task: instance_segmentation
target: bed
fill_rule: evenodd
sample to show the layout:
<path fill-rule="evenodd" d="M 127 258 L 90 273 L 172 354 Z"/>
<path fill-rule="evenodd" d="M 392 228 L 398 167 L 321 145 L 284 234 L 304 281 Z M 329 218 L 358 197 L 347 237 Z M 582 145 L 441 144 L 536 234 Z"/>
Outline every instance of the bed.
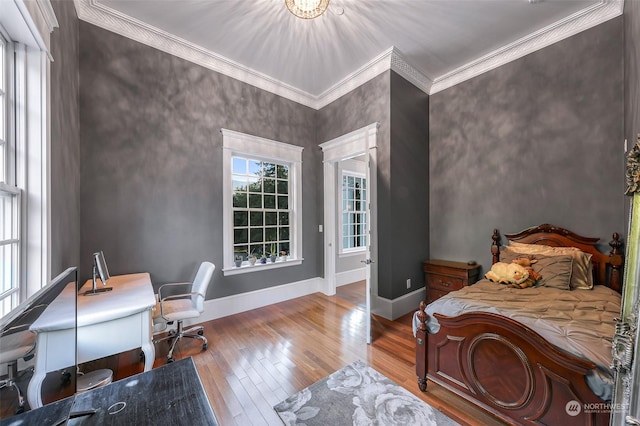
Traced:
<path fill-rule="evenodd" d="M 619 235 L 614 232 L 609 253 L 601 253 L 597 248 L 598 238 L 583 237 L 565 229 L 547 223 L 513 234 L 505 234 L 510 244 L 502 249 L 499 230 L 493 231 L 491 248 L 492 262 L 497 263 L 502 257 L 514 256 L 510 249 L 542 250 L 535 257 L 548 260 L 558 277 L 565 271 L 567 252 L 571 257 L 569 277 L 580 277 L 580 260 L 588 263 L 588 283 L 592 288 L 553 288 L 552 284 L 524 289 L 511 288 L 485 280 L 442 297 L 428 306 L 423 301 L 414 318 L 414 332 L 416 339 L 416 371 L 420 390 L 427 391 L 427 378 L 511 424 L 528 425 L 603 425 L 608 424 L 610 411 L 606 395 L 607 374 L 611 382 L 610 357 L 614 327 L 613 318 L 619 314 L 623 259 Z M 491 286 L 502 292 L 498 297 L 492 296 L 498 306 L 507 293 L 514 294 L 529 311 L 544 312 L 530 315 L 495 309 L 488 305 L 486 309 L 477 308 L 470 300 L 481 292 L 492 293 Z M 563 348 L 563 340 L 580 340 L 588 334 L 599 338 L 602 344 L 593 348 L 596 355 L 579 353 L 581 349 Z M 540 306 L 544 299 L 558 304 L 559 294 L 575 299 L 580 310 L 561 313 L 562 308 Z M 456 315 L 444 315 L 438 312 L 439 307 L 458 304 Z M 558 325 L 565 313 L 573 317 L 569 331 Z M 552 312 L 559 322 L 545 324 L 545 312 Z M 556 327 L 561 338 L 549 333 Z M 533 317 L 528 327 L 523 317 Z M 597 325 L 593 318 L 594 314 L 602 320 Z M 562 339 L 563 334 L 579 338 Z M 580 318 L 584 312 L 585 321 Z"/>

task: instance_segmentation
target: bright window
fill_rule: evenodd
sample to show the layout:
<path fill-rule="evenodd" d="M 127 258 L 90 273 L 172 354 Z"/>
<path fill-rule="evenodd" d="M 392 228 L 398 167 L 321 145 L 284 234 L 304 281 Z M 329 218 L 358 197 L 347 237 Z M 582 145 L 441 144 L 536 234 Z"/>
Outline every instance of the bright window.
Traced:
<path fill-rule="evenodd" d="M 0 0 L 0 59 L 0 253 L 0 316 L 4 314 L 48 283 L 51 277 L 50 262 L 49 151 L 49 66 L 52 59 L 49 48 L 50 34 L 57 25 L 55 14 L 48 0 L 33 2 Z"/>
<path fill-rule="evenodd" d="M 290 224 L 291 210 L 289 206 L 290 195 L 289 164 L 249 158 L 234 155 L 232 163 L 233 202 L 234 259 L 246 261 L 251 253 L 259 258 L 263 255 L 274 255 L 279 256 L 290 251 Z"/>
<path fill-rule="evenodd" d="M 353 173 L 342 171 L 341 212 L 341 238 L 342 244 L 341 251 L 345 253 L 364 250 L 367 245 L 367 211 L 366 207 L 367 199 L 367 186 L 366 177 Z"/>
<path fill-rule="evenodd" d="M 14 170 L 16 157 L 13 133 L 14 127 L 10 118 L 14 116 L 15 103 L 12 96 L 14 92 L 12 85 L 13 61 L 13 45 L 0 33 L 0 59 L 1 63 L 0 76 L 0 316 L 3 316 L 19 303 L 20 239 L 20 190 L 16 185 Z"/>
<path fill-rule="evenodd" d="M 224 215 L 223 224 L 224 254 L 223 271 L 225 275 L 257 271 L 278 267 L 291 266 L 302 263 L 302 226 L 301 177 L 302 147 L 248 135 L 223 129 L 223 205 Z"/>

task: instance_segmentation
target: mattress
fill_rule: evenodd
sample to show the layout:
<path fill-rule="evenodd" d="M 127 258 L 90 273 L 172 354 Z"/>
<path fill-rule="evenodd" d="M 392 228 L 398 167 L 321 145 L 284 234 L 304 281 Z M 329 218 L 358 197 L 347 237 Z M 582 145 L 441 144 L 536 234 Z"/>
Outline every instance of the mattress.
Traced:
<path fill-rule="evenodd" d="M 613 387 L 612 356 L 611 350 L 614 331 L 614 318 L 620 315 L 621 295 L 605 286 L 595 286 L 590 290 L 563 290 L 546 287 L 537 287 L 522 289 L 511 288 L 482 279 L 476 284 L 448 294 L 428 305 L 425 311 L 428 315 L 427 328 L 430 333 L 437 333 L 440 326 L 432 315 L 436 312 L 448 316 L 455 316 L 474 311 L 495 313 L 515 320 L 537 332 L 550 343 L 576 356 L 590 361 L 596 364 L 596 370 L 587 376 L 587 382 L 594 393 L 607 402 L 611 400 Z M 419 323 L 416 315 L 414 315 L 413 327 L 415 335 Z"/>

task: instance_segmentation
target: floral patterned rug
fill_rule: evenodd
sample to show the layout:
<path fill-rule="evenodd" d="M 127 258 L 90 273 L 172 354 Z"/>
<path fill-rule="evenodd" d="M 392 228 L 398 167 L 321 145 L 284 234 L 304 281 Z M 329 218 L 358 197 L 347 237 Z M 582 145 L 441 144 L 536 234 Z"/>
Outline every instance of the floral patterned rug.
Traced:
<path fill-rule="evenodd" d="M 423 425 L 454 426 L 459 424 L 425 403 L 403 388 L 361 361 L 356 361 L 281 402 L 273 407 L 285 425 L 320 425 L 324 426 L 353 425 L 375 425 L 379 426 L 406 425 L 416 426 Z"/>

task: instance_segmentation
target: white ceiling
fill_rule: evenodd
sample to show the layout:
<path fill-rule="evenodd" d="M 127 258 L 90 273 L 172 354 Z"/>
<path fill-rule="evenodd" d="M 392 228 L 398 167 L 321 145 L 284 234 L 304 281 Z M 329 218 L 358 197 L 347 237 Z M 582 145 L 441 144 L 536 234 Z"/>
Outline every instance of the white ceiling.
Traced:
<path fill-rule="evenodd" d="M 75 0 L 79 18 L 210 67 L 224 73 L 316 108 L 389 68 L 395 69 L 427 93 L 442 89 L 607 20 L 622 13 L 623 0 L 331 0 L 329 10 L 319 18 L 305 21 L 290 14 L 282 0 Z"/>

